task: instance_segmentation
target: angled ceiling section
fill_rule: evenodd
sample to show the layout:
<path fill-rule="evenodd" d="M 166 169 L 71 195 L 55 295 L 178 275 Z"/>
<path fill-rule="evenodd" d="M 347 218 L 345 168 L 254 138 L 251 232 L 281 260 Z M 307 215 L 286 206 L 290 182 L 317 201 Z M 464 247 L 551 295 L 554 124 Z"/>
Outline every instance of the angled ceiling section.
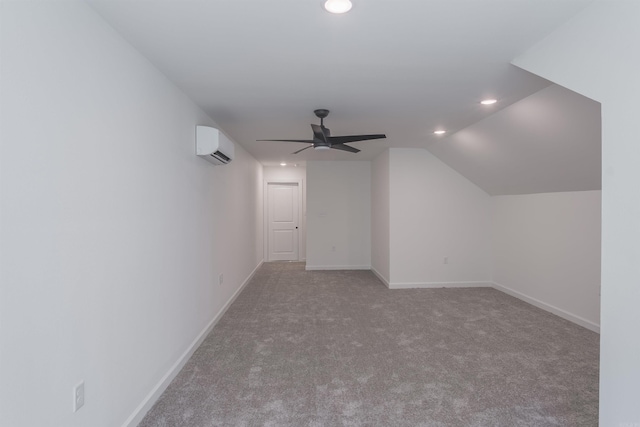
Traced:
<path fill-rule="evenodd" d="M 601 190 L 601 125 L 600 104 L 590 99 L 557 85 L 552 85 L 430 146 L 428 150 L 457 171 L 491 195 L 507 195 L 570 191 Z"/>

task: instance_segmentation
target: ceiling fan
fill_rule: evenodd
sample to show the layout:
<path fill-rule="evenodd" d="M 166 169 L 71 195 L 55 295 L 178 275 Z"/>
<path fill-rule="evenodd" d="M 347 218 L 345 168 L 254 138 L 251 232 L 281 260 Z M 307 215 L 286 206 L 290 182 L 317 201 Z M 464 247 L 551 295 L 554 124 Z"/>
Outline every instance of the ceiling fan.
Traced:
<path fill-rule="evenodd" d="M 354 153 L 358 153 L 360 150 L 350 146 L 346 145 L 346 143 L 368 140 L 387 138 L 385 134 L 360 135 L 338 136 L 330 136 L 330 129 L 325 127 L 323 121 L 329 114 L 329 110 L 325 109 L 318 109 L 313 111 L 321 121 L 321 125 L 311 124 L 313 132 L 313 139 L 309 140 L 291 139 L 265 139 L 257 141 L 298 142 L 312 144 L 291 154 L 297 154 L 307 149 L 312 147 L 316 150 L 320 150 L 337 149 Z"/>

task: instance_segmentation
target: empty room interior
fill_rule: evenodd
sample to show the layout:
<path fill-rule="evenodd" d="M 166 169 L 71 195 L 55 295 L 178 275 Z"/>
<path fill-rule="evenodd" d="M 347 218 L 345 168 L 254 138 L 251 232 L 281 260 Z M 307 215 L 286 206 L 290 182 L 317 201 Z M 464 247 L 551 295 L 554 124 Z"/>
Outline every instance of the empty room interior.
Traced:
<path fill-rule="evenodd" d="M 0 425 L 9 427 L 260 426 L 585 426 L 640 427 L 640 268 L 640 179 L 638 137 L 640 57 L 632 52 L 640 37 L 640 2 L 621 0 L 431 0 L 422 2 L 371 0 L 240 1 L 108 0 L 4 1 L 0 1 L 0 140 Z"/>

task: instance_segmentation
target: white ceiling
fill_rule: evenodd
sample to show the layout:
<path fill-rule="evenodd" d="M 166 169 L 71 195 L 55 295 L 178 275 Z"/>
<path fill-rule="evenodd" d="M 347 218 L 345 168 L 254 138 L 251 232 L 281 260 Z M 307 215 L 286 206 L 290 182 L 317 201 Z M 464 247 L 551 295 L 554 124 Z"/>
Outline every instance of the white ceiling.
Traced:
<path fill-rule="evenodd" d="M 472 156 L 490 157 L 501 151 L 505 164 L 515 157 L 518 165 L 531 160 L 528 144 L 545 138 L 540 134 L 511 146 L 505 142 L 521 136 L 508 121 L 510 114 L 483 129 L 485 135 L 501 133 L 497 123 L 502 123 L 511 136 L 491 145 L 492 153 L 462 152 L 464 146 L 454 134 L 527 97 L 549 86 L 550 82 L 509 65 L 510 61 L 587 5 L 592 0 L 353 0 L 353 10 L 345 15 L 333 15 L 323 11 L 321 0 L 87 0 L 122 35 L 208 113 L 224 131 L 267 167 L 284 161 L 303 164 L 307 160 L 371 160 L 387 147 L 425 147 L 489 192 L 538 192 L 534 187 L 504 189 L 494 181 L 510 180 L 505 168 L 493 177 L 487 177 L 491 170 L 479 170 L 491 162 L 474 163 Z M 386 132 L 388 139 L 352 143 L 363 152 L 355 154 L 333 150 L 322 152 L 307 150 L 295 156 L 290 153 L 305 146 L 297 143 L 275 142 L 256 142 L 256 139 L 311 139 L 310 123 L 319 123 L 312 112 L 319 107 L 332 110 L 325 123 L 334 135 Z M 535 161 L 549 161 L 568 153 L 569 157 L 554 162 L 563 165 L 577 157 L 571 149 L 555 150 L 537 156 Z M 500 101 L 492 107 L 479 106 L 480 99 L 494 96 Z M 435 137 L 433 129 L 446 128 L 451 138 Z M 455 149 L 446 149 L 441 145 L 450 140 L 456 143 Z M 562 134 L 574 139 L 569 130 Z M 594 158 L 584 163 L 593 166 Z M 557 93 L 552 100 L 562 99 Z"/>

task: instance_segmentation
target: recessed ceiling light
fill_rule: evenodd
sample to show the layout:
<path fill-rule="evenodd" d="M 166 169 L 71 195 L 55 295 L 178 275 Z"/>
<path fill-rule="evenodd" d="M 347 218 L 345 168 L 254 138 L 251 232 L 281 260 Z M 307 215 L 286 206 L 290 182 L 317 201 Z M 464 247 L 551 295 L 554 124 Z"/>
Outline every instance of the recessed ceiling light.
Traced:
<path fill-rule="evenodd" d="M 437 130 L 433 132 L 435 133 L 433 134 L 439 135 L 441 135 L 447 132 L 444 130 Z"/>
<path fill-rule="evenodd" d="M 498 101 L 495 99 L 488 99 L 481 101 L 481 104 L 484 105 L 491 105 L 496 103 Z"/>
<path fill-rule="evenodd" d="M 288 164 L 284 162 L 281 162 L 280 164 L 281 166 L 285 166 Z"/>
<path fill-rule="evenodd" d="M 324 4 L 325 9 L 329 12 L 336 14 L 340 14 L 348 12 L 352 8 L 352 4 L 350 0 L 327 0 Z"/>

